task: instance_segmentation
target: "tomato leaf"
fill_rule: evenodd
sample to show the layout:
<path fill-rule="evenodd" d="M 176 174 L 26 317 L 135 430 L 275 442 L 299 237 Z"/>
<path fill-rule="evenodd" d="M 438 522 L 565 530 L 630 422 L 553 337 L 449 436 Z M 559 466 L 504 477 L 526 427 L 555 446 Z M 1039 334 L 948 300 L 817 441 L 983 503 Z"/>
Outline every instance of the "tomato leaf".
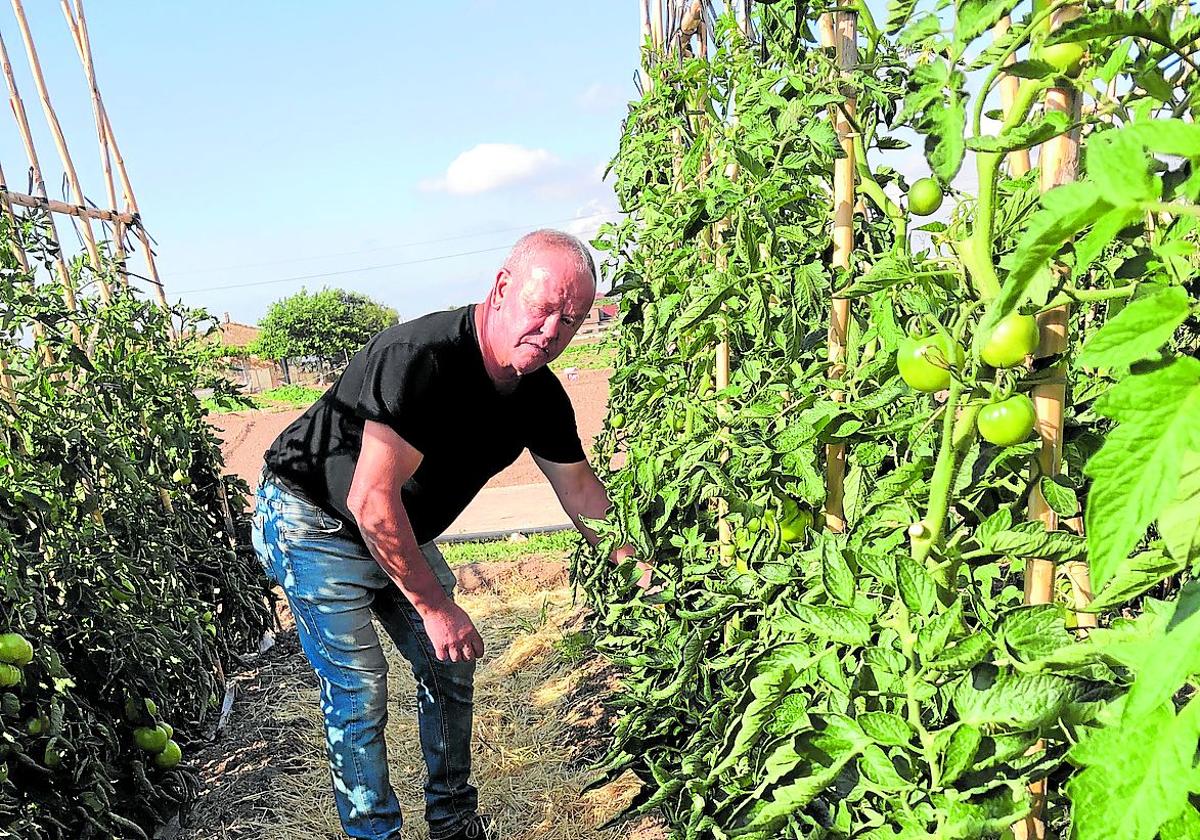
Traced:
<path fill-rule="evenodd" d="M 1168 577 L 1177 573 L 1186 567 L 1186 563 L 1167 556 L 1160 549 L 1137 553 L 1119 563 L 1107 582 L 1088 606 L 1088 611 L 1099 612 L 1114 608 L 1142 594 Z"/>
<path fill-rule="evenodd" d="M 921 128 L 926 132 L 925 143 L 925 154 L 932 170 L 942 183 L 948 183 L 953 180 L 961 167 L 965 151 L 963 135 L 966 123 L 965 102 L 957 91 L 948 91 L 948 99 L 939 105 L 935 105 L 925 112 Z"/>
<path fill-rule="evenodd" d="M 1095 407 L 1098 412 L 1120 422 L 1107 438 L 1102 448 L 1086 463 L 1085 472 L 1094 479 L 1086 512 L 1088 551 L 1094 585 L 1102 586 L 1140 539 L 1147 525 L 1163 510 L 1175 492 L 1185 453 L 1200 449 L 1200 428 L 1194 420 L 1200 413 L 1200 360 L 1184 357 L 1148 372 L 1129 376 L 1097 401 Z"/>
<path fill-rule="evenodd" d="M 1159 515 L 1158 520 L 1159 531 L 1172 558 L 1182 565 L 1191 565 L 1200 560 L 1200 452 L 1192 451 L 1185 454 L 1181 468 L 1179 483 L 1172 499 Z"/>
<path fill-rule="evenodd" d="M 1179 816 L 1188 806 L 1197 738 L 1200 733 L 1200 701 L 1193 699 L 1178 717 L 1171 705 L 1164 703 L 1136 717 L 1125 717 L 1119 725 L 1091 730 L 1070 752 L 1072 760 L 1085 767 L 1066 784 L 1072 800 L 1072 835 L 1080 840 L 1106 840 L 1115 836 L 1132 840 L 1153 840 L 1162 824 Z"/>
<path fill-rule="evenodd" d="M 1036 119 L 1018 126 L 997 136 L 987 135 L 969 138 L 966 142 L 967 148 L 977 151 L 1006 152 L 1034 147 L 1070 129 L 1071 121 L 1067 114 L 1057 111 L 1050 111 Z"/>
<path fill-rule="evenodd" d="M 1182 287 L 1169 287 L 1130 303 L 1088 339 L 1079 355 L 1079 364 L 1095 368 L 1125 368 L 1136 362 L 1150 357 L 1169 339 L 1188 316 L 1190 305 L 1189 295 Z"/>
<path fill-rule="evenodd" d="M 956 21 L 954 46 L 956 53 L 960 54 L 978 37 L 989 30 L 1003 17 L 1009 14 L 1017 4 L 1019 0 L 965 0 L 958 5 Z"/>

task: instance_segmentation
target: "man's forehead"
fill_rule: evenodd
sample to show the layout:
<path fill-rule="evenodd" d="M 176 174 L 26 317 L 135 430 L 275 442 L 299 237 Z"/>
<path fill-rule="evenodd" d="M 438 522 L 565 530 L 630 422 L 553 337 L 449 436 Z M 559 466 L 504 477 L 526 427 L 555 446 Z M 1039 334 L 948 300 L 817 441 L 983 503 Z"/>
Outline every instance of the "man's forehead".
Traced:
<path fill-rule="evenodd" d="M 520 290 L 522 299 L 529 302 L 545 303 L 560 307 L 586 307 L 590 302 L 592 291 L 591 279 L 580 275 L 576 267 L 569 263 L 547 264 L 541 259 L 531 265 L 528 275 Z"/>

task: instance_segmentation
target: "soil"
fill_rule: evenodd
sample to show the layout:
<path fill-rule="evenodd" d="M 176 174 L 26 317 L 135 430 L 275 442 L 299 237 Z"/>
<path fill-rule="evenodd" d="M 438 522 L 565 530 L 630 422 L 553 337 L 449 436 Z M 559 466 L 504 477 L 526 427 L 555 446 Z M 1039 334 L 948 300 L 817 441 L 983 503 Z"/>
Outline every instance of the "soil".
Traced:
<path fill-rule="evenodd" d="M 256 488 L 264 453 L 281 431 L 304 411 L 295 409 L 276 411 L 249 411 L 209 415 L 222 440 L 227 471 L 244 479 L 252 488 Z M 608 381 L 612 370 L 580 370 L 575 381 L 559 376 L 574 407 L 580 437 L 586 451 L 590 452 L 595 438 L 602 429 L 608 395 Z M 539 483 L 546 480 L 526 451 L 509 467 L 493 478 L 487 487 L 499 487 Z"/>

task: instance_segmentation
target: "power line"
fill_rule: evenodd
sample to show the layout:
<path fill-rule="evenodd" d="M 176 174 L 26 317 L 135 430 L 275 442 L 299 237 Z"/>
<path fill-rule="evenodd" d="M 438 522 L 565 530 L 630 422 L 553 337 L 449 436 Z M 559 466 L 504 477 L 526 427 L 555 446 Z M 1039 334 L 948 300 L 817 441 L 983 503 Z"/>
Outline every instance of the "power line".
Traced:
<path fill-rule="evenodd" d="M 565 218 L 537 224 L 529 224 L 507 228 L 404 243 L 381 246 L 374 248 L 276 260 L 264 262 L 218 267 L 210 267 L 171 272 L 172 276 L 213 273 L 246 268 L 256 268 L 336 257 L 378 252 L 378 251 L 440 243 L 528 229 L 570 221 L 581 221 L 615 214 L 620 211 L 603 211 L 585 216 Z"/>
<path fill-rule="evenodd" d="M 508 250 L 511 246 L 506 245 L 495 247 L 442 255 L 427 258 L 376 265 L 338 271 L 297 276 L 261 281 L 237 283 L 228 285 L 183 290 L 175 294 L 184 294 L 261 286 L 301 280 L 318 279 L 362 272 L 430 262 L 470 255 L 486 253 L 504 250 Z"/>

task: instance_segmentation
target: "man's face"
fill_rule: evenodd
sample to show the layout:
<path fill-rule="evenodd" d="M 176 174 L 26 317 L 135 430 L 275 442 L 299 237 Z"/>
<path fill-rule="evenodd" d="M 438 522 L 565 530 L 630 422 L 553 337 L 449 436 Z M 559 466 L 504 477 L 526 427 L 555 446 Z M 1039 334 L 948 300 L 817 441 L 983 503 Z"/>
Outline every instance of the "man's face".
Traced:
<path fill-rule="evenodd" d="M 523 376 L 533 372 L 558 357 L 573 338 L 594 300 L 594 283 L 586 273 L 579 273 L 574 260 L 560 249 L 546 249 L 530 261 L 527 277 L 515 277 L 503 268 L 497 277 L 496 294 L 499 306 L 493 321 L 491 339 L 498 362 Z"/>

